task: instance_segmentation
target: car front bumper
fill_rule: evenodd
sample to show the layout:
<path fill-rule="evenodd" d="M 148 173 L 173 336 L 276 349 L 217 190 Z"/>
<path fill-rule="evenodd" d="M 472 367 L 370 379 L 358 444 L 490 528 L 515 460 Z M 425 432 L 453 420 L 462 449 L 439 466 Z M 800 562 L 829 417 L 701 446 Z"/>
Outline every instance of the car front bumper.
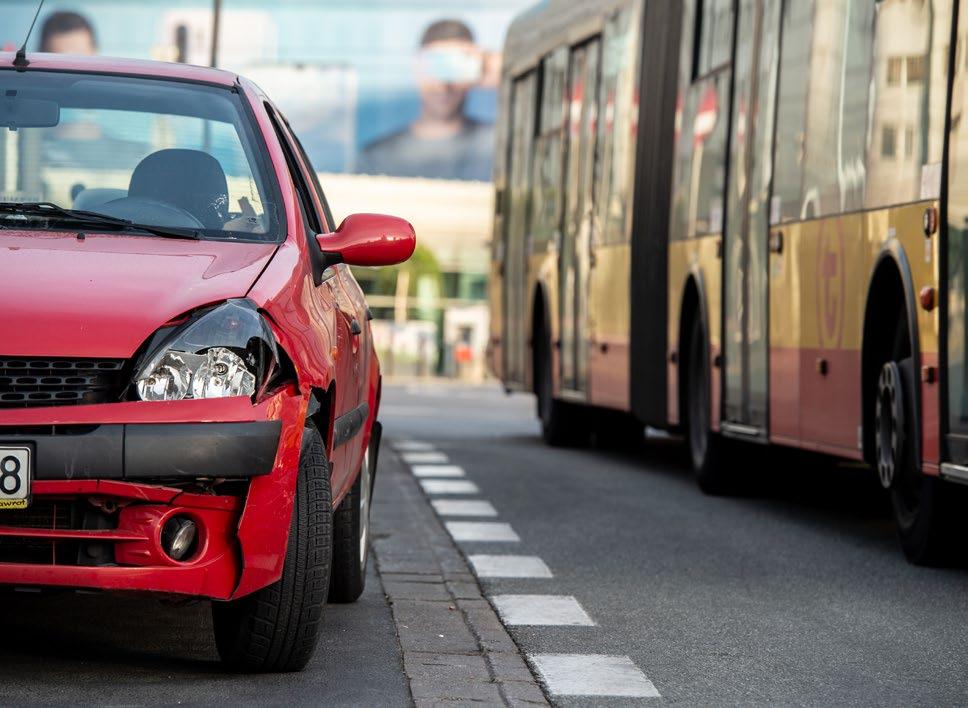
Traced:
<path fill-rule="evenodd" d="M 279 579 L 287 542 L 307 399 L 290 387 L 255 405 L 245 398 L 161 403 L 138 402 L 21 410 L 0 410 L 0 444 L 28 444 L 35 453 L 30 507 L 22 512 L 7 510 L 0 515 L 0 585 L 44 586 L 141 591 L 223 599 L 240 597 Z M 193 520 L 198 528 L 197 548 L 185 561 L 175 561 L 164 552 L 160 536 L 164 523 L 175 515 Z M 230 480 L 229 484 L 211 485 L 212 480 Z M 219 487 L 231 489 L 231 494 L 218 493 Z"/>

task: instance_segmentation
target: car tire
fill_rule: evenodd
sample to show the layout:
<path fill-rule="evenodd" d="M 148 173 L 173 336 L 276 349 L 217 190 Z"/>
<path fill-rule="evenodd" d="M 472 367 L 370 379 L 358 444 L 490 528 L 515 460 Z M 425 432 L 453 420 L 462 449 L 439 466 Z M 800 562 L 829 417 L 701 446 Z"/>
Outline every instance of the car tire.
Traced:
<path fill-rule="evenodd" d="M 334 514 L 333 539 L 333 565 L 329 595 L 329 603 L 351 603 L 356 601 L 364 592 L 369 551 L 370 532 L 370 517 L 373 486 L 373 471 L 369 447 L 364 455 L 360 471 L 354 484 Z"/>
<path fill-rule="evenodd" d="M 902 319 L 898 325 L 891 359 L 882 366 L 877 382 L 874 417 L 875 453 L 876 468 L 882 485 L 889 490 L 893 514 L 900 543 L 907 560 L 914 565 L 944 566 L 963 561 L 965 555 L 958 547 L 958 540 L 963 537 L 961 513 L 965 510 L 965 490 L 934 476 L 924 474 L 917 459 L 917 415 L 915 394 L 917 381 L 908 338 L 906 320 Z"/>
<path fill-rule="evenodd" d="M 703 493 L 714 495 L 725 495 L 736 491 L 736 474 L 726 466 L 725 441 L 711 429 L 710 415 L 711 411 L 710 396 L 711 381 L 708 349 L 700 317 L 696 316 L 692 322 L 687 348 L 688 355 L 686 376 L 685 425 L 689 454 L 696 481 Z"/>
<path fill-rule="evenodd" d="M 228 602 L 214 602 L 212 606 L 214 631 L 218 652 L 224 664 L 237 672 L 290 672 L 303 670 L 311 658 L 317 643 L 322 611 L 329 590 L 332 552 L 332 500 L 330 482 L 330 468 L 321 436 L 314 426 L 306 426 L 304 433 L 288 542 L 282 575 L 279 581 L 248 596 Z"/>

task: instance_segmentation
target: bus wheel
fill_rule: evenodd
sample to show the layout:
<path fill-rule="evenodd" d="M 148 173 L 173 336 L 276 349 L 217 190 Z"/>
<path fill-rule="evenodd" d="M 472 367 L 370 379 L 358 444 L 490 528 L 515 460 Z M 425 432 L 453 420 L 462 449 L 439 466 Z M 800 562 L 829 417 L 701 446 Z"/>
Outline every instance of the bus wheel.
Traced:
<path fill-rule="evenodd" d="M 537 412 L 540 420 L 543 438 L 547 444 L 557 447 L 573 447 L 587 445 L 590 435 L 584 411 L 581 407 L 553 398 L 553 370 L 550 339 L 547 335 L 539 333 L 535 338 L 537 349 L 535 359 L 537 374 Z"/>
<path fill-rule="evenodd" d="M 955 524 L 957 516 L 957 500 L 963 497 L 962 490 L 943 482 L 940 478 L 923 474 L 916 456 L 915 435 L 915 381 L 913 361 L 910 355 L 884 363 L 878 381 L 875 402 L 875 458 L 880 482 L 890 493 L 894 517 L 902 549 L 908 561 L 918 565 L 947 565 L 956 559 L 953 540 L 959 538 Z"/>
<path fill-rule="evenodd" d="M 698 485 L 704 493 L 717 495 L 732 492 L 734 481 L 726 468 L 723 458 L 723 440 L 711 430 L 710 415 L 710 391 L 709 358 L 699 317 L 694 317 L 688 344 L 688 360 L 686 394 L 686 430 L 691 461 Z"/>

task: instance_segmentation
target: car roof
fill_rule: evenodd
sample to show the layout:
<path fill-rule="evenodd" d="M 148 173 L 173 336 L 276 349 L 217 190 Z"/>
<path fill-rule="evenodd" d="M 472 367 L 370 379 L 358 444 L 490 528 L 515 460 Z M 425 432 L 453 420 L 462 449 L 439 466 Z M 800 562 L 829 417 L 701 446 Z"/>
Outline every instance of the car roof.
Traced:
<path fill-rule="evenodd" d="M 233 86 L 238 80 L 238 76 L 231 72 L 205 67 L 177 63 L 98 56 L 87 56 L 28 52 L 26 56 L 30 63 L 26 70 L 41 70 L 104 74 L 114 74 L 197 82 L 229 87 Z M 15 57 L 14 52 L 0 52 L 0 70 L 12 70 Z"/>

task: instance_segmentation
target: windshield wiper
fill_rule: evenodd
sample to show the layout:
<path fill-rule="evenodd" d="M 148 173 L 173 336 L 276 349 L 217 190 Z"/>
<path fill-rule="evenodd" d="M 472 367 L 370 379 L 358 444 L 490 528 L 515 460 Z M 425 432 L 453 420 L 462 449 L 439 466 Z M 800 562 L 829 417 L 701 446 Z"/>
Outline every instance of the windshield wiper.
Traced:
<path fill-rule="evenodd" d="M 142 224 L 130 220 L 90 211 L 70 209 L 48 202 L 0 202 L 0 215 L 8 214 L 41 217 L 99 228 L 144 231 L 161 237 L 200 240 L 199 231 L 189 228 L 170 227 Z"/>

